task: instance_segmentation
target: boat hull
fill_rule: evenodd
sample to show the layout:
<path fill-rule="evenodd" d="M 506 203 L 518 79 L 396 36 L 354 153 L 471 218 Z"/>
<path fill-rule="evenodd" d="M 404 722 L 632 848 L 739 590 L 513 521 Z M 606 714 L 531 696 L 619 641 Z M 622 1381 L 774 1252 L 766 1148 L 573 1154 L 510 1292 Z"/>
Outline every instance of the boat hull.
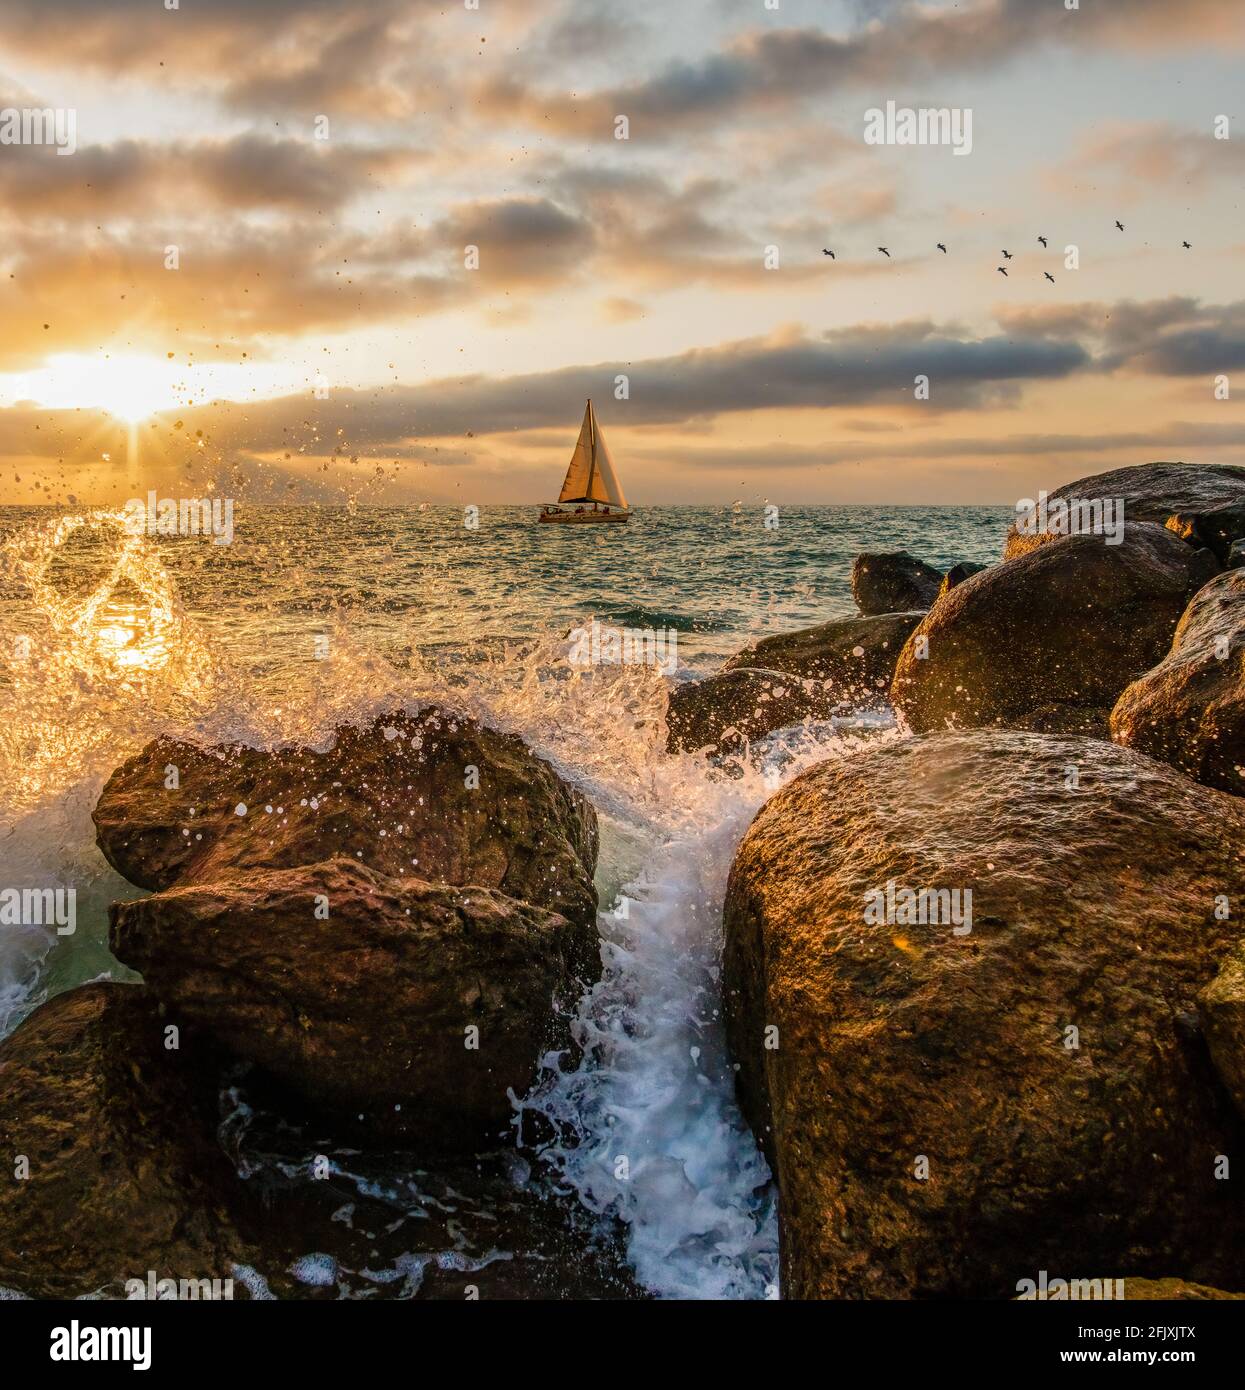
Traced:
<path fill-rule="evenodd" d="M 539 522 L 554 524 L 615 524 L 627 522 L 630 518 L 630 512 L 612 512 L 607 514 L 602 512 L 542 512 L 538 518 Z"/>

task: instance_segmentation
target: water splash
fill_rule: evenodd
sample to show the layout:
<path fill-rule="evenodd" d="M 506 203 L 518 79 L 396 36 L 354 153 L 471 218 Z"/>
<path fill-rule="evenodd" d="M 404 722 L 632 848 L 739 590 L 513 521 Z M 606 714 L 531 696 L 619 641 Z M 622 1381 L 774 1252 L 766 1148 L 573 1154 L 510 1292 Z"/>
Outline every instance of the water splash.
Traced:
<path fill-rule="evenodd" d="M 588 1211 L 625 1227 L 629 1260 L 642 1283 L 656 1295 L 718 1298 L 765 1297 L 777 1280 L 776 1218 L 767 1168 L 738 1111 L 721 1018 L 721 909 L 731 857 L 752 815 L 777 786 L 816 760 L 852 753 L 856 739 L 827 723 L 786 732 L 716 768 L 701 756 L 665 753 L 667 682 L 650 666 L 575 668 L 564 635 L 441 645 L 436 651 L 395 650 L 393 629 L 377 634 L 375 618 L 292 592 L 279 656 L 235 668 L 221 656 L 230 621 L 230 587 L 211 587 L 211 626 L 184 609 L 168 567 L 150 539 L 124 536 L 115 513 L 91 513 L 24 528 L 0 546 L 0 568 L 22 599 L 22 642 L 0 650 L 0 775 L 7 874 L 30 885 L 79 883 L 79 935 L 69 946 L 38 933 L 8 932 L 0 940 L 0 1035 L 43 995 L 115 968 L 106 947 L 106 902 L 135 892 L 102 863 L 88 814 L 111 768 L 156 734 L 266 746 L 292 741 L 323 746 L 340 723 L 365 723 L 391 708 L 435 701 L 521 736 L 592 800 L 601 818 L 602 979 L 581 1002 L 574 1025 L 583 1056 L 567 1071 L 550 1058 L 534 1092 L 518 1101 L 517 1126 L 542 1142 L 545 1165 Z M 324 638 L 324 660 L 312 659 L 312 635 Z M 263 568 L 243 571 L 252 586 Z"/>
<path fill-rule="evenodd" d="M 212 698 L 214 664 L 203 641 L 181 609 L 171 578 L 146 538 L 126 534 L 120 512 L 97 511 L 58 518 L 20 530 L 0 547 L 0 572 L 6 584 L 25 596 L 23 629 L 0 644 L 0 674 L 4 718 L 0 722 L 0 757 L 7 814 L 44 804 L 114 758 L 117 745 L 142 742 L 154 730 Z"/>
<path fill-rule="evenodd" d="M 541 1156 L 590 1211 L 626 1226 L 628 1258 L 642 1284 L 659 1297 L 716 1299 L 776 1297 L 778 1277 L 777 1220 L 771 1174 L 734 1100 L 734 1069 L 725 1045 L 721 998 L 722 909 L 729 867 L 739 840 L 761 803 L 786 780 L 826 757 L 850 756 L 864 739 L 884 735 L 889 721 L 879 716 L 863 734 L 827 722 L 785 731 L 717 767 L 701 756 L 665 753 L 666 683 L 643 666 L 578 669 L 567 664 L 566 642 L 549 639 L 488 654 L 449 684 L 438 670 L 416 667 L 413 684 L 428 696 L 523 736 L 594 802 L 602 819 L 601 916 L 603 976 L 581 1002 L 572 1028 L 582 1054 L 573 1069 L 564 1070 L 557 1054 L 545 1059 L 543 1076 L 526 1098 L 516 1098 L 520 1136 L 553 1130 Z"/>

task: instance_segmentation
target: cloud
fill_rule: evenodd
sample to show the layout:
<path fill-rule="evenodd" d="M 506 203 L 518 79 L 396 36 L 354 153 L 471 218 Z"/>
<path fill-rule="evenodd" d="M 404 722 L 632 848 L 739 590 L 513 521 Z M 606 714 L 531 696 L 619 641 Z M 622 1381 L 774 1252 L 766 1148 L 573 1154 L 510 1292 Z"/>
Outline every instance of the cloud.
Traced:
<path fill-rule="evenodd" d="M 1208 376 L 1245 368 L 1245 300 L 1222 306 L 1206 306 L 1188 298 L 1172 298 L 1143 304 L 1125 304 L 1117 307 L 1106 332 L 1102 366 L 1106 370 L 1125 368 L 1132 371 L 1171 376 Z"/>
<path fill-rule="evenodd" d="M 529 88 L 521 77 L 507 76 L 486 84 L 479 98 L 484 109 L 499 116 L 503 111 L 584 140 L 612 140 L 615 115 L 628 115 L 634 137 L 661 142 L 687 127 L 722 122 L 749 111 L 788 110 L 794 103 L 833 94 L 847 87 L 893 91 L 897 82 L 945 78 L 956 72 L 991 70 L 1048 44 L 1083 50 L 1102 46 L 1132 48 L 1220 43 L 1241 48 L 1245 34 L 1225 0 L 1189 0 L 1177 7 L 1168 0 L 1134 0 L 1126 6 L 1087 5 L 1073 12 L 1050 0 L 984 0 L 948 9 L 914 2 L 876 7 L 867 22 L 844 36 L 809 27 L 760 29 L 730 40 L 721 50 L 696 60 L 674 62 L 650 77 L 587 94 Z"/>
<path fill-rule="evenodd" d="M 562 209 L 549 199 L 530 197 L 483 201 L 459 205 L 438 228 L 439 239 L 460 249 L 472 244 L 480 249 L 480 273 L 486 276 L 498 276 L 510 284 L 542 284 L 581 269 L 594 248 L 595 233 L 588 223 Z"/>
<path fill-rule="evenodd" d="M 1193 131 L 1162 122 L 1116 122 L 1086 137 L 1073 155 L 1047 172 L 1047 182 L 1059 193 L 1075 196 L 1107 194 L 1118 206 L 1152 196 L 1157 186 L 1194 190 L 1225 181 L 1240 181 L 1245 174 L 1245 144 L 1239 141 L 1215 139 L 1209 125 L 1205 131 Z"/>
<path fill-rule="evenodd" d="M 418 155 L 403 148 L 310 142 L 248 134 L 225 139 L 160 143 L 132 140 L 80 148 L 72 159 L 59 158 L 46 147 L 14 147 L 0 163 L 0 201 L 28 222 L 33 218 L 84 219 L 94 224 L 113 217 L 136 217 L 180 204 L 200 216 L 207 212 L 264 209 L 308 211 L 336 209 L 369 188 L 388 186 L 418 161 Z"/>
<path fill-rule="evenodd" d="M 587 396 L 600 401 L 603 420 L 630 427 L 677 424 L 728 413 L 774 409 L 912 403 L 914 375 L 926 373 L 934 383 L 933 398 L 922 410 L 963 406 L 996 398 L 998 388 L 1064 377 L 1087 368 L 1089 356 L 1077 343 L 1002 339 L 962 340 L 943 335 L 933 325 L 916 325 L 908 336 L 900 328 L 866 328 L 815 339 L 795 330 L 637 363 L 611 362 L 515 376 L 450 378 L 421 385 L 334 392 L 327 402 L 300 395 L 235 407 L 223 402 L 184 414 L 188 425 L 211 430 L 214 437 L 258 453 L 297 440 L 345 438 L 354 446 L 397 452 L 424 441 L 565 427 Z M 630 380 L 630 400 L 612 402 L 615 381 L 621 374 Z"/>
<path fill-rule="evenodd" d="M 621 296 L 611 296 L 601 301 L 599 308 L 602 318 L 607 322 L 616 324 L 634 321 L 645 316 L 645 305 L 635 300 Z"/>
<path fill-rule="evenodd" d="M 1034 338 L 1077 338 L 1090 341 L 1096 353 L 1095 366 L 1101 372 L 1125 371 L 1175 377 L 1209 376 L 1245 367 L 1245 301 L 1210 306 L 1193 297 L 1172 296 L 1148 301 L 1087 302 L 1057 306 L 1027 307 L 999 310 L 997 321 L 1008 332 Z"/>
<path fill-rule="evenodd" d="M 262 231 L 247 229 L 188 241 L 179 234 L 149 228 L 127 235 L 85 234 L 67 249 L 60 238 L 26 237 L 6 258 L 0 278 L 0 317 L 6 328 L 0 343 L 0 369 L 26 371 L 51 352 L 94 349 L 123 342 L 129 350 L 196 352 L 200 357 L 238 359 L 270 335 L 298 334 L 376 323 L 442 309 L 470 293 L 468 279 L 400 271 L 356 269 L 347 264 L 350 239 L 310 244 L 296 226 Z M 164 251 L 167 244 L 180 245 L 180 269 L 165 270 Z"/>

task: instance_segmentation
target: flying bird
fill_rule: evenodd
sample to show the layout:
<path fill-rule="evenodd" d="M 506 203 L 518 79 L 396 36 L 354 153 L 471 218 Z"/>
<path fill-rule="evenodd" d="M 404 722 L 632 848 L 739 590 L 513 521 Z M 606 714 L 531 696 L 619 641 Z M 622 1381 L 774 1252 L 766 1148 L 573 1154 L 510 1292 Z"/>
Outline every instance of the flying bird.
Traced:
<path fill-rule="evenodd" d="M 1122 232 L 1125 230 L 1124 225 L 1117 219 L 1114 224 L 1116 228 Z"/>
<path fill-rule="evenodd" d="M 1187 240 L 1182 242 L 1182 247 L 1185 249 L 1192 249 L 1190 244 Z"/>
<path fill-rule="evenodd" d="M 937 248 L 945 254 L 947 254 L 947 250 L 946 246 L 942 243 L 936 243 Z"/>
<path fill-rule="evenodd" d="M 822 254 L 831 258 L 832 259 L 836 259 L 835 254 L 833 251 L 823 248 Z"/>
<path fill-rule="evenodd" d="M 1055 278 L 1048 272 L 1043 272 L 1046 279 L 1053 283 L 1055 282 Z"/>
<path fill-rule="evenodd" d="M 1002 267 L 997 267 L 998 272 L 1006 277 L 1008 276 L 1007 268 Z"/>
<path fill-rule="evenodd" d="M 1013 258 L 1012 254 L 1005 249 L 1002 252 L 1004 258 L 1009 260 Z"/>
<path fill-rule="evenodd" d="M 1043 246 L 1045 249 L 1048 245 L 1047 238 L 1039 235 L 1037 239 Z"/>
<path fill-rule="evenodd" d="M 883 254 L 890 258 L 890 253 L 888 249 L 884 247 L 878 247 L 877 250 Z"/>

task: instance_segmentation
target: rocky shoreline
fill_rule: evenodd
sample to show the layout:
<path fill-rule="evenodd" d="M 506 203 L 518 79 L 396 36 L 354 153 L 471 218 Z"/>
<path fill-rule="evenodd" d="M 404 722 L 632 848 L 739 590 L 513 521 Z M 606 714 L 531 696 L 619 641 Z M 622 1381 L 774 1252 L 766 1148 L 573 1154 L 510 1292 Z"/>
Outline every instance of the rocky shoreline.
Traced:
<path fill-rule="evenodd" d="M 1027 1278 L 1124 1279 L 1128 1297 L 1232 1297 L 1245 1288 L 1245 1206 L 1230 1168 L 1245 1149 L 1245 575 L 1245 470 L 1155 463 L 1082 480 L 1050 497 L 1117 500 L 1125 518 L 1118 536 L 1009 534 L 998 564 L 936 570 L 907 553 L 859 555 L 852 580 L 860 615 L 757 641 L 706 679 L 673 688 L 666 721 L 669 751 L 730 758 L 780 728 L 868 710 L 896 715 L 900 733 L 812 767 L 768 799 L 739 845 L 726 894 L 722 993 L 739 1101 L 778 1182 L 783 1296 L 801 1298 L 1014 1298 Z M 127 1278 L 233 1278 L 242 1296 L 637 1297 L 615 1238 L 532 1175 L 514 1140 L 515 1107 L 549 1054 L 574 1057 L 574 1003 L 599 975 L 596 811 L 521 740 L 433 706 L 338 730 L 326 749 L 208 747 L 157 739 L 112 774 L 93 813 L 105 859 L 150 896 L 112 906 L 110 947 L 143 984 L 89 983 L 44 1003 L 0 1044 L 0 1153 L 26 1160 L 21 1179 L 0 1184 L 0 1284 L 34 1297 L 119 1296 Z M 444 1260 L 456 1227 L 472 1226 L 496 1259 Z M 403 1220 L 367 1196 L 420 1175 Z M 278 1157 L 261 1173 L 232 1140 L 243 1129 L 247 1145 Z"/>

